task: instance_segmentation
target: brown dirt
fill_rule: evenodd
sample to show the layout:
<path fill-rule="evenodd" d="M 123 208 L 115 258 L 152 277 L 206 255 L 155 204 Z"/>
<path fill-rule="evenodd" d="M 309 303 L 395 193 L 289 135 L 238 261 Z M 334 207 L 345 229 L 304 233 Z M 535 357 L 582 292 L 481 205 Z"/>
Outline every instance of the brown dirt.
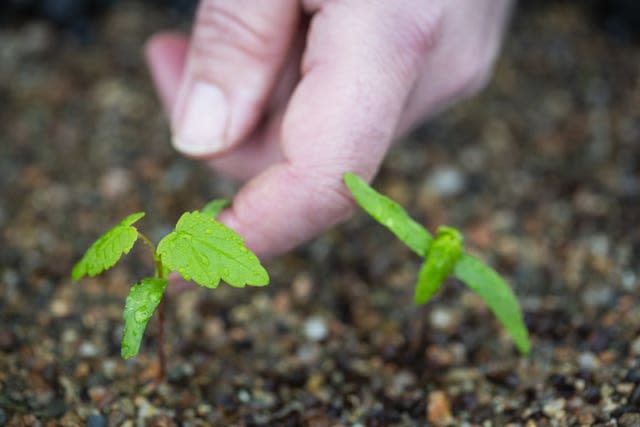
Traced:
<path fill-rule="evenodd" d="M 519 357 L 505 333 L 478 298 L 452 280 L 421 315 L 410 303 L 418 259 L 362 213 L 285 257 L 267 263 L 273 284 L 263 289 L 191 289 L 168 300 L 167 345 L 170 372 L 166 383 L 154 387 L 152 379 L 158 368 L 154 350 L 154 325 L 148 331 L 141 356 L 126 362 L 119 358 L 122 307 L 129 286 L 153 268 L 140 250 L 107 275 L 73 284 L 69 277 L 70 268 L 90 242 L 109 225 L 135 209 L 149 212 L 141 226 L 157 241 L 184 210 L 199 208 L 211 197 L 231 196 L 236 187 L 195 162 L 183 159 L 171 149 L 165 119 L 149 83 L 140 54 L 143 40 L 154 30 L 175 24 L 157 9 L 123 1 L 96 22 L 96 43 L 84 44 L 40 21 L 0 31 L 0 312 L 0 425 L 17 426 L 205 426 L 320 426 L 505 425 L 518 426 L 640 426 L 640 310 L 637 303 L 640 268 L 640 111 L 639 46 L 621 44 L 593 26 L 577 3 L 554 2 L 522 10 L 516 18 L 490 87 L 479 96 L 432 120 L 392 150 L 375 185 L 409 208 L 413 215 L 432 229 L 445 222 L 463 229 L 470 247 L 510 280 L 524 307 L 534 347 L 530 357 Z M 410 351 L 409 337 L 422 324 L 424 337 L 417 351 Z"/>

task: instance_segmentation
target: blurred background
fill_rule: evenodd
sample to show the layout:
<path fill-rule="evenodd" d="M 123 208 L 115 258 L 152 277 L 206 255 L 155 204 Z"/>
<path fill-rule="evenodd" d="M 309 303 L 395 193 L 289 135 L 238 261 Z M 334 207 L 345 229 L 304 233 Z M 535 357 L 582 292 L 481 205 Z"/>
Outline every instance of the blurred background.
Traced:
<path fill-rule="evenodd" d="M 97 235 L 130 212 L 140 210 L 149 213 L 141 225 L 156 242 L 168 232 L 182 211 L 199 208 L 212 197 L 232 197 L 238 185 L 211 173 L 203 164 L 180 157 L 170 146 L 167 122 L 143 62 L 142 45 L 152 32 L 169 28 L 189 29 L 195 1 L 5 0 L 0 4 L 0 425 L 118 425 L 135 421 L 142 425 L 476 425 L 488 420 L 497 425 L 595 425 L 617 419 L 618 425 L 640 425 L 640 311 L 638 301 L 640 274 L 640 1 L 520 1 L 490 85 L 482 93 L 429 121 L 392 149 L 374 185 L 401 203 L 431 230 L 444 223 L 462 228 L 469 248 L 507 277 L 523 305 L 534 348 L 531 357 L 521 359 L 484 304 L 453 279 L 421 314 L 410 304 L 418 262 L 408 250 L 361 213 L 286 256 L 267 262 L 273 285 L 260 290 L 195 289 L 170 299 L 168 330 L 170 379 L 162 388 L 148 386 L 154 368 L 154 326 L 150 327 L 142 355 L 125 363 L 119 359 L 122 306 L 129 286 L 153 269 L 144 252 L 136 250 L 109 275 L 75 284 L 68 278 L 71 267 Z"/>

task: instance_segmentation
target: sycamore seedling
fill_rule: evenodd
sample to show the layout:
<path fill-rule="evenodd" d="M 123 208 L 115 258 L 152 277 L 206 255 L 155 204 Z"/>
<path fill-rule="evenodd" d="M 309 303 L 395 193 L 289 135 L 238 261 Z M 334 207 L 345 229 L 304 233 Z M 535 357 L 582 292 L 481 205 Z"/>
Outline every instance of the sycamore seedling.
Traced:
<path fill-rule="evenodd" d="M 463 236 L 457 229 L 450 227 L 440 227 L 437 232 L 435 238 L 422 226 L 413 220 L 400 205 L 377 192 L 359 177 L 351 173 L 344 173 L 344 182 L 359 205 L 372 217 L 387 228 L 424 260 L 419 272 L 415 290 L 415 304 L 424 304 L 439 290 L 444 280 L 452 274 L 478 294 L 505 327 L 521 353 L 527 354 L 530 349 L 528 334 L 517 299 L 508 284 L 490 267 L 463 251 Z"/>
<path fill-rule="evenodd" d="M 131 214 L 96 240 L 73 269 L 72 278 L 77 281 L 86 275 L 95 276 L 114 266 L 123 255 L 128 253 L 138 239 L 145 243 L 152 255 L 155 265 L 155 276 L 143 279 L 132 286 L 126 299 L 123 317 L 124 327 L 120 355 L 125 359 L 135 356 L 139 351 L 144 332 L 150 319 L 157 310 L 159 319 L 158 338 L 159 379 L 164 378 L 165 366 L 163 344 L 164 294 L 168 284 L 168 274 L 175 270 L 185 279 L 207 288 L 216 288 L 222 279 L 233 287 L 268 285 L 269 277 L 256 255 L 246 248 L 241 236 L 215 219 L 217 213 L 229 203 L 224 200 L 215 200 L 206 205 L 201 211 L 186 212 L 179 219 L 174 230 L 163 238 L 157 246 L 133 225 L 146 214 L 141 212 Z"/>

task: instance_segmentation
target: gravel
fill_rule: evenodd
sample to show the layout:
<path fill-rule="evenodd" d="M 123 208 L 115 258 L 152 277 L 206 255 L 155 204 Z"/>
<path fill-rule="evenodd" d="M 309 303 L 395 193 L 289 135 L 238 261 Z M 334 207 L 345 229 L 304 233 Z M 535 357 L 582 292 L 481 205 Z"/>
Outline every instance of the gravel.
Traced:
<path fill-rule="evenodd" d="M 408 426 L 422 425 L 501 426 L 640 426 L 640 311 L 637 294 L 640 272 L 640 185 L 639 48 L 595 28 L 583 3 L 543 2 L 521 7 L 490 85 L 481 95 L 435 118 L 392 149 L 374 185 L 404 204 L 416 219 L 432 230 L 445 223 L 463 229 L 469 249 L 495 267 L 509 280 L 522 303 L 534 350 L 522 358 L 483 302 L 453 279 L 422 311 L 412 306 L 412 289 L 420 261 L 362 213 L 292 253 L 267 263 L 273 284 L 263 289 L 187 288 L 172 294 L 167 301 L 166 349 L 169 361 L 167 382 L 153 383 L 159 368 L 155 353 L 156 323 L 152 320 L 139 357 L 124 361 L 119 358 L 123 304 L 130 285 L 154 269 L 143 250 L 134 249 L 111 273 L 75 284 L 68 276 L 73 263 L 103 229 L 132 211 L 144 210 L 153 239 L 163 236 L 182 211 L 199 208 L 211 197 L 232 197 L 236 184 L 211 174 L 205 165 L 181 158 L 171 149 L 165 116 L 153 92 L 139 50 L 145 38 L 158 29 L 185 24 L 150 3 L 118 2 L 87 22 L 94 37 L 84 45 L 42 19 L 0 28 L 0 209 L 0 425 L 15 426 L 246 426 L 293 425 Z"/>

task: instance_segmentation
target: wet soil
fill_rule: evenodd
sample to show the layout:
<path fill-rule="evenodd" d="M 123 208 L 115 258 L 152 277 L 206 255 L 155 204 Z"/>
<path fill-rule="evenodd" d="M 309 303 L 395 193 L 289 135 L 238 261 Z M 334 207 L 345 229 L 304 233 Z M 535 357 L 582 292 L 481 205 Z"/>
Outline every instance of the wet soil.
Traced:
<path fill-rule="evenodd" d="M 192 288 L 167 300 L 166 346 L 169 360 L 167 381 L 156 386 L 155 323 L 149 327 L 140 356 L 125 362 L 119 358 L 123 303 L 130 284 L 153 271 L 144 251 L 136 249 L 119 266 L 104 276 L 75 283 L 69 277 L 71 266 L 105 228 L 134 210 L 149 213 L 141 225 L 155 241 L 168 232 L 181 212 L 200 207 L 211 197 L 231 197 L 237 185 L 211 173 L 204 165 L 180 157 L 170 146 L 167 124 L 144 67 L 140 49 L 145 38 L 155 30 L 176 24 L 175 19 L 152 6 L 122 1 L 95 20 L 95 41 L 85 42 L 40 20 L 0 29 L 0 426 L 413 426 L 417 425 L 518 426 L 640 426 L 640 227 L 640 46 L 622 42 L 595 27 L 578 2 L 549 2 L 519 10 L 491 82 L 483 93 L 434 119 L 394 147 L 374 185 L 400 202 L 431 229 L 446 223 L 462 228 L 472 251 L 498 269 L 512 283 L 524 309 L 533 344 L 532 354 L 522 358 L 484 304 L 453 279 L 422 311 L 412 305 L 412 286 L 420 260 L 362 213 L 288 255 L 266 263 L 273 280 L 268 288 L 238 290 L 222 286 L 214 291 Z M 422 327 L 421 340 L 411 340 Z"/>

